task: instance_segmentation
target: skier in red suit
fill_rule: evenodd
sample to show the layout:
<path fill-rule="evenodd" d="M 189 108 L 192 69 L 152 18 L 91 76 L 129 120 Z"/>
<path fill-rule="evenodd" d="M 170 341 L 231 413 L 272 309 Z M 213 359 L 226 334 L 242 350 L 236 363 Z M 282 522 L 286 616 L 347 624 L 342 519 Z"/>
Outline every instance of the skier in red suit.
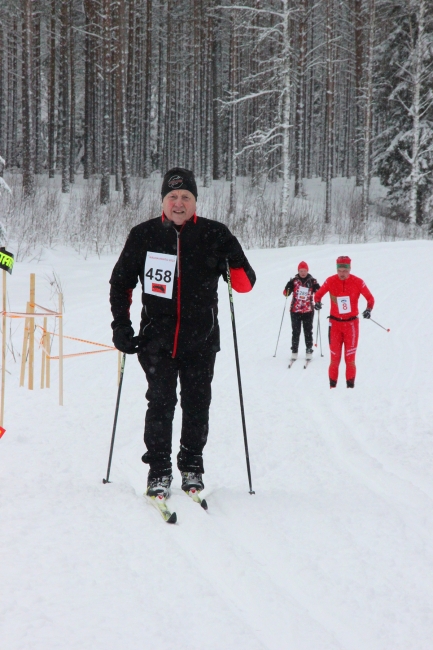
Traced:
<path fill-rule="evenodd" d="M 347 256 L 340 256 L 337 260 L 337 274 L 329 277 L 315 295 L 315 309 L 322 309 L 321 299 L 329 291 L 331 302 L 331 309 L 329 327 L 329 340 L 331 356 L 329 371 L 330 388 L 335 388 L 337 384 L 339 367 L 343 344 L 345 348 L 346 380 L 348 388 L 354 388 L 356 372 L 355 359 L 359 335 L 358 304 L 359 296 L 363 295 L 367 301 L 367 307 L 362 314 L 364 318 L 370 318 L 374 303 L 374 298 L 363 280 L 351 274 L 351 259 Z"/>

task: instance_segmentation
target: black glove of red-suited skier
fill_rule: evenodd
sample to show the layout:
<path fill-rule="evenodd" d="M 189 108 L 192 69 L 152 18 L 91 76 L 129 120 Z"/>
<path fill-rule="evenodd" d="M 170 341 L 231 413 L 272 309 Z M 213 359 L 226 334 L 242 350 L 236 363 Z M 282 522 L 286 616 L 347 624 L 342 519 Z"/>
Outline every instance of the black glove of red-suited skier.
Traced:
<path fill-rule="evenodd" d="M 371 309 L 367 309 L 362 313 L 364 314 L 362 314 L 364 318 L 369 319 L 371 318 Z"/>
<path fill-rule="evenodd" d="M 131 325 L 120 325 L 115 328 L 113 332 L 113 336 L 112 340 L 116 348 L 120 351 L 127 354 L 135 354 L 140 349 L 138 344 L 139 338 L 134 336 L 134 331 Z"/>

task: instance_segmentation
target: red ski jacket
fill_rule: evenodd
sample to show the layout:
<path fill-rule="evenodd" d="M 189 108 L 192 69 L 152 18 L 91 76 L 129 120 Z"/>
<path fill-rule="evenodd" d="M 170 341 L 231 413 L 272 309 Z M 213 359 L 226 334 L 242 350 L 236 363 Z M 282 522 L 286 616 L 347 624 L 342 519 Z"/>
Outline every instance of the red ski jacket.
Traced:
<path fill-rule="evenodd" d="M 367 308 L 372 309 L 374 305 L 374 298 L 363 280 L 354 275 L 350 274 L 347 280 L 340 280 L 338 274 L 329 277 L 315 295 L 315 301 L 320 302 L 324 295 L 329 291 L 331 302 L 331 317 L 340 320 L 346 320 L 354 318 L 359 314 L 358 305 L 359 296 L 363 295 L 367 301 Z"/>
<path fill-rule="evenodd" d="M 293 295 L 291 304 L 290 311 L 296 313 L 305 313 L 313 311 L 313 295 L 320 287 L 316 279 L 309 274 L 303 279 L 297 274 L 295 277 L 289 280 L 285 287 L 286 296 Z"/>

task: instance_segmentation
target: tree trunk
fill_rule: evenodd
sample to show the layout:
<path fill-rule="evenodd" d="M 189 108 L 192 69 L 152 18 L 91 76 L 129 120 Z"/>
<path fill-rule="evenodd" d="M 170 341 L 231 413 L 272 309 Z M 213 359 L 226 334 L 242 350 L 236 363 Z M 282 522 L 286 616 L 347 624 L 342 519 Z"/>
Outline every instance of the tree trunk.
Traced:
<path fill-rule="evenodd" d="M 35 173 L 38 174 L 42 173 L 42 140 L 41 136 L 42 106 L 41 74 L 42 70 L 41 49 L 41 16 L 39 7 L 34 16 L 34 103 L 34 130 L 35 152 Z"/>
<path fill-rule="evenodd" d="M 204 19 L 206 28 L 204 45 L 205 49 L 205 59 L 204 63 L 205 79 L 204 87 L 205 91 L 205 125 L 204 140 L 203 183 L 205 187 L 210 187 L 212 182 L 213 138 L 213 116 L 212 77 L 212 63 L 213 19 L 210 12 L 211 8 L 210 6 Z"/>
<path fill-rule="evenodd" d="M 302 177 L 304 166 L 304 120 L 305 98 L 305 77 L 307 38 L 307 13 L 306 0 L 300 0 L 299 5 L 299 51 L 298 55 L 296 101 L 295 143 L 295 176 L 294 197 L 302 196 L 304 192 L 302 185 Z"/>
<path fill-rule="evenodd" d="M 290 13 L 289 0 L 283 0 L 283 34 L 282 53 L 284 69 L 283 105 L 282 126 L 283 135 L 282 150 L 282 183 L 281 206 L 281 213 L 284 220 L 288 219 L 289 211 L 290 171 L 290 121 L 291 109 L 292 87 L 292 58 L 289 21 L 290 17 Z"/>
<path fill-rule="evenodd" d="M 5 55 L 6 51 L 3 25 L 0 23 L 0 155 L 4 158 L 6 158 L 7 133 L 7 127 L 5 118 L 6 116 L 6 100 L 5 73 Z M 3 176 L 3 171 L 4 167 L 2 163 L 0 166 L 0 176 Z"/>
<path fill-rule="evenodd" d="M 364 136 L 364 156 L 362 186 L 362 218 L 367 221 L 369 206 L 370 178 L 371 137 L 372 131 L 372 107 L 373 85 L 373 68 L 374 48 L 375 26 L 375 15 L 376 5 L 375 0 L 369 0 L 369 22 L 368 45 L 368 61 L 366 78 L 365 99 Z"/>
<path fill-rule="evenodd" d="M 108 204 L 110 197 L 110 178 L 109 155 L 110 115 L 110 71 L 111 49 L 110 0 L 103 0 L 102 7 L 102 35 L 103 39 L 102 44 L 102 136 L 101 169 L 100 204 Z"/>
<path fill-rule="evenodd" d="M 125 0 L 120 0 L 119 5 L 118 54 L 117 79 L 117 88 L 118 130 L 120 137 L 121 167 L 121 177 L 123 189 L 123 200 L 125 205 L 129 205 L 131 201 L 130 182 L 130 171 L 129 154 L 128 131 L 126 108 L 127 97 L 126 96 L 126 69 L 127 53 L 125 33 L 125 23 L 126 17 Z"/>
<path fill-rule="evenodd" d="M 34 192 L 34 136 L 32 115 L 33 111 L 33 95 L 32 91 L 33 65 L 32 55 L 33 39 L 32 0 L 23 0 L 23 20 L 22 43 L 22 123 L 23 145 L 22 167 L 23 171 L 22 183 L 24 199 L 32 196 Z"/>
<path fill-rule="evenodd" d="M 56 90 L 56 0 L 51 0 L 50 30 L 49 33 L 49 50 L 50 54 L 48 76 L 48 117 L 47 121 L 48 135 L 48 157 L 47 162 L 49 178 L 54 178 L 55 172 L 55 112 Z"/>
<path fill-rule="evenodd" d="M 144 177 L 149 177 L 152 171 L 151 146 L 151 121 L 152 99 L 152 12 L 152 0 L 147 0 L 146 25 L 146 49 L 145 72 L 145 102 L 144 125 Z"/>
<path fill-rule="evenodd" d="M 363 124 L 364 105 L 363 92 L 363 57 L 364 59 L 363 34 L 364 30 L 362 10 L 362 0 L 354 0 L 355 28 L 355 100 L 356 107 L 355 116 L 355 128 L 354 130 L 356 158 L 355 156 L 356 174 L 356 185 L 361 187 L 362 181 L 363 167 L 362 162 L 363 158 L 362 154 L 363 132 L 362 134 Z"/>
<path fill-rule="evenodd" d="M 70 57 L 69 34 L 70 30 L 69 21 L 69 0 L 61 0 L 60 54 L 61 104 L 62 109 L 61 114 L 62 125 L 61 134 L 61 156 L 62 178 L 62 192 L 67 194 L 70 190 L 69 170 L 70 158 L 70 96 L 69 91 L 70 69 Z"/>
<path fill-rule="evenodd" d="M 230 96 L 232 100 L 230 107 L 229 144 L 228 150 L 229 154 L 227 179 L 230 183 L 229 216 L 234 216 L 236 209 L 236 187 L 237 165 L 237 153 L 236 149 L 237 139 L 237 107 L 234 101 L 236 97 L 237 87 L 238 54 L 236 25 L 236 11 L 232 11 L 232 25 L 230 49 Z"/>
<path fill-rule="evenodd" d="M 75 182 L 75 174 L 76 136 L 75 114 L 76 110 L 76 100 L 75 77 L 75 43 L 74 30 L 72 29 L 73 21 L 73 0 L 70 0 L 70 53 L 69 51 L 70 64 L 70 142 L 69 179 L 71 184 Z"/>
<path fill-rule="evenodd" d="M 416 224 L 418 191 L 420 179 L 420 145 L 421 127 L 420 123 L 421 115 L 421 103 L 420 98 L 423 69 L 423 57 L 425 45 L 425 24 L 426 4 L 425 0 L 417 0 L 416 8 L 418 28 L 416 37 L 415 50 L 413 54 L 412 91 L 412 115 L 413 127 L 411 164 L 410 181 L 409 220 L 413 227 Z"/>
<path fill-rule="evenodd" d="M 334 92 L 332 35 L 333 23 L 333 0 L 327 0 L 326 3 L 326 92 L 325 111 L 325 136 L 324 149 L 325 181 L 326 185 L 325 194 L 325 223 L 331 223 L 332 195 L 332 177 L 333 155 L 333 107 Z"/>

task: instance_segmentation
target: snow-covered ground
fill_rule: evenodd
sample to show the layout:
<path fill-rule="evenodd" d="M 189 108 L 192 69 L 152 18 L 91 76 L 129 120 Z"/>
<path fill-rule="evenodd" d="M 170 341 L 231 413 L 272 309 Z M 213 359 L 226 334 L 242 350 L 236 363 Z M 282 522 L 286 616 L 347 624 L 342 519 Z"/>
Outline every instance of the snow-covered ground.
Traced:
<path fill-rule="evenodd" d="M 234 296 L 255 496 L 249 495 L 246 473 L 226 284 L 220 283 L 220 316 L 223 348 L 218 357 L 214 382 L 209 443 L 205 451 L 207 513 L 182 494 L 177 470 L 171 504 L 178 516 L 178 525 L 168 526 L 143 497 L 147 470 L 141 462 L 146 380 L 135 358 L 127 358 L 110 485 L 104 484 L 117 388 L 117 354 L 112 352 L 65 360 L 65 406 L 57 404 L 57 369 L 53 361 L 51 390 L 39 390 L 40 358 L 37 354 L 35 391 L 18 387 L 23 322 L 11 321 L 17 363 L 9 351 L 6 393 L 5 434 L 1 440 L 0 643 L 1 650 L 376 650 L 431 650 L 433 634 L 433 453 L 432 308 L 433 241 L 410 242 L 248 251 L 258 277 L 253 293 Z M 346 390 L 344 376 L 336 390 L 328 389 L 325 309 L 321 317 L 324 359 L 317 348 L 311 366 L 305 371 L 300 360 L 289 371 L 290 327 L 287 313 L 276 359 L 273 355 L 284 304 L 282 289 L 303 258 L 320 282 L 333 273 L 337 254 L 350 254 L 354 273 L 364 278 L 377 299 L 373 317 L 391 330 L 390 334 L 361 318 L 356 390 Z M 37 273 L 36 303 L 54 308 L 49 281 L 53 268 L 60 278 L 65 296 L 65 334 L 110 344 L 111 340 L 107 282 L 116 256 L 84 259 L 65 249 L 45 252 L 41 260 L 17 264 L 8 282 L 10 309 L 22 311 L 28 298 L 29 272 Z M 86 350 L 85 345 L 67 343 L 65 351 Z M 139 290 L 135 291 L 134 320 L 138 323 Z M 181 418 L 176 413 L 174 441 L 176 448 Z"/>

